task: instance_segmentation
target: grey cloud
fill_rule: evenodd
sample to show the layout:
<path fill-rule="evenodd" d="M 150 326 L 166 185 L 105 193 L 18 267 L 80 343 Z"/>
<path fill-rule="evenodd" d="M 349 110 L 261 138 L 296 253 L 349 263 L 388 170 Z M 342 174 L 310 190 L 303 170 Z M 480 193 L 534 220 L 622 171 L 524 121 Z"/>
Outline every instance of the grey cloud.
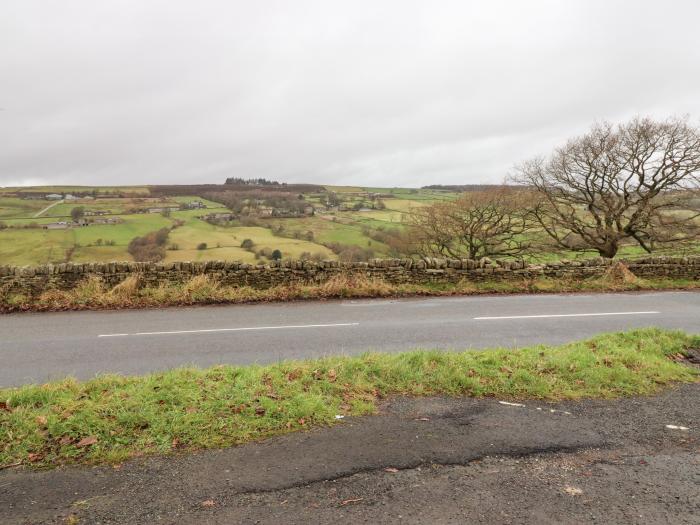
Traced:
<path fill-rule="evenodd" d="M 219 182 L 227 176 L 260 176 L 279 180 L 391 186 L 449 183 L 500 182 L 515 162 L 545 152 L 599 119 L 621 120 L 636 115 L 689 114 L 696 123 L 700 112 L 700 44 L 695 26 L 700 14 L 700 5 L 693 1 L 496 1 L 490 2 L 385 0 L 381 1 L 244 1 L 122 0 L 6 0 L 0 6 L 0 185 L 39 183 L 170 183 Z"/>

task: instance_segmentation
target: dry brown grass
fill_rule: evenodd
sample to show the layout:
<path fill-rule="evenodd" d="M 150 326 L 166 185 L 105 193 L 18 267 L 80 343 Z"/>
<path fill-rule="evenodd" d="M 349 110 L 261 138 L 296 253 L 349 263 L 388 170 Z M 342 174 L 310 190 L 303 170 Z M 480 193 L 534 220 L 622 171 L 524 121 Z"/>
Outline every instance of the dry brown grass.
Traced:
<path fill-rule="evenodd" d="M 603 282 L 608 282 L 616 284 L 633 284 L 637 283 L 641 280 L 630 271 L 628 267 L 623 262 L 618 262 L 608 268 L 600 280 Z"/>
<path fill-rule="evenodd" d="M 196 301 L 209 297 L 215 300 L 219 299 L 221 295 L 221 288 L 220 283 L 208 275 L 201 274 L 193 277 L 181 287 L 182 298 L 185 300 Z"/>
<path fill-rule="evenodd" d="M 117 302 L 124 300 L 128 300 L 136 298 L 138 296 L 138 292 L 141 286 L 142 276 L 139 274 L 132 274 L 115 286 L 109 291 L 109 296 Z"/>
<path fill-rule="evenodd" d="M 60 310 L 142 308 L 202 304 L 232 304 L 256 302 L 278 302 L 314 299 L 426 296 L 533 293 L 613 292 L 639 290 L 699 289 L 700 281 L 671 279 L 638 279 L 623 267 L 605 276 L 580 280 L 546 278 L 511 280 L 473 281 L 463 280 L 455 284 L 392 284 L 382 279 L 362 274 L 338 274 L 321 283 L 292 283 L 263 289 L 246 286 L 225 286 L 211 276 L 198 275 L 181 284 L 163 284 L 154 287 L 144 285 L 141 276 L 134 274 L 109 290 L 99 278 L 89 277 L 70 290 L 48 289 L 35 299 L 21 294 L 0 291 L 0 312 L 25 311 L 56 311 Z"/>
<path fill-rule="evenodd" d="M 340 274 L 332 277 L 326 281 L 317 285 L 313 285 L 309 291 L 314 290 L 321 297 L 364 297 L 368 296 L 383 297 L 396 293 L 397 286 L 389 283 L 384 280 L 359 274 L 353 275 L 346 275 Z"/>

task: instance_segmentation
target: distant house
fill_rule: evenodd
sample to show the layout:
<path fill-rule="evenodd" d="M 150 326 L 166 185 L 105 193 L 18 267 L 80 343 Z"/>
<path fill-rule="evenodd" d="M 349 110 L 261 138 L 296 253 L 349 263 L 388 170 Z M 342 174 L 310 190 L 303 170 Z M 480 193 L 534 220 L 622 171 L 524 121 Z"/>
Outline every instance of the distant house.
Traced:
<path fill-rule="evenodd" d="M 48 200 L 62 200 L 63 198 L 63 196 L 59 194 L 49 194 L 44 197 Z"/>
<path fill-rule="evenodd" d="M 66 194 L 64 198 L 66 199 L 64 200 L 77 200 L 80 198 L 70 194 Z"/>
<path fill-rule="evenodd" d="M 185 204 L 185 208 L 188 209 L 203 209 L 207 207 L 200 201 L 193 201 Z"/>
<path fill-rule="evenodd" d="M 107 215 L 111 214 L 111 211 L 107 210 L 85 210 L 84 215 L 87 216 L 100 216 Z"/>
<path fill-rule="evenodd" d="M 106 218 L 98 218 L 93 220 L 91 224 L 100 225 L 104 225 L 119 224 L 123 222 L 124 222 L 122 218 L 118 217 L 108 217 Z"/>
<path fill-rule="evenodd" d="M 310 216 L 314 215 L 314 207 L 309 205 L 309 206 L 304 207 L 304 214 L 308 216 Z"/>
<path fill-rule="evenodd" d="M 50 223 L 42 225 L 43 229 L 51 230 L 70 229 L 68 228 L 88 227 L 94 225 L 105 225 L 118 224 L 124 222 L 122 218 L 118 217 L 103 217 L 105 218 L 90 219 L 82 218 L 76 221 L 62 221 Z"/>
<path fill-rule="evenodd" d="M 66 229 L 70 227 L 69 223 L 64 221 L 60 221 L 60 222 L 49 223 L 42 225 L 43 229 L 52 230 Z"/>
<path fill-rule="evenodd" d="M 207 221 L 230 221 L 236 219 L 236 215 L 232 213 L 228 212 L 229 213 L 210 213 L 197 218 Z"/>
<path fill-rule="evenodd" d="M 167 210 L 172 212 L 173 211 L 179 211 L 180 207 L 154 207 L 152 208 L 148 208 L 148 213 L 161 213 Z"/>
<path fill-rule="evenodd" d="M 270 207 L 259 207 L 257 210 L 257 215 L 261 217 L 271 217 L 275 211 L 274 208 Z"/>

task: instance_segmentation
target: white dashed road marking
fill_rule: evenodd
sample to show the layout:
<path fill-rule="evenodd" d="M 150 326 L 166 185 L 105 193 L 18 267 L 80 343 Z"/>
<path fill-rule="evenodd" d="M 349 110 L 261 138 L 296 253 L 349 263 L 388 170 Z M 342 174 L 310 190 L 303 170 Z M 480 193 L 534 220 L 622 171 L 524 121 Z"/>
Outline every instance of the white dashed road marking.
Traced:
<path fill-rule="evenodd" d="M 360 323 L 335 323 L 333 324 L 320 324 L 298 325 L 274 326 L 247 327 L 231 328 L 206 329 L 194 330 L 163 331 L 130 333 L 101 334 L 97 337 L 113 337 L 136 336 L 168 335 L 179 334 L 213 333 L 220 332 L 252 331 L 259 330 L 293 329 L 314 328 L 339 327 L 356 326 Z"/>
<path fill-rule="evenodd" d="M 611 312 L 589 313 L 563 314 L 553 314 L 531 315 L 498 316 L 473 317 L 474 320 L 489 320 L 512 319 L 526 319 L 549 318 L 581 317 L 606 316 L 633 315 L 644 315 L 659 314 L 662 312 L 656 311 L 637 311 L 633 312 Z"/>

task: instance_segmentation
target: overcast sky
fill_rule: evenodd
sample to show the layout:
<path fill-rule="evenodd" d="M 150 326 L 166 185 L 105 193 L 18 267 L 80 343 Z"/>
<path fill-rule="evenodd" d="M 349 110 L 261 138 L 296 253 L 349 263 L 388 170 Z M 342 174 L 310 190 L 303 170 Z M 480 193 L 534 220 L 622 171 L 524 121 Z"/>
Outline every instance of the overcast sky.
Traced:
<path fill-rule="evenodd" d="M 620 120 L 636 115 L 689 115 L 692 123 L 700 123 L 700 1 L 592 1 L 302 0 L 1 0 L 0 5 L 0 185 L 65 184 L 217 183 L 229 176 L 273 178 L 280 181 L 385 186 L 500 182 L 516 162 L 546 152 L 599 119 Z"/>

